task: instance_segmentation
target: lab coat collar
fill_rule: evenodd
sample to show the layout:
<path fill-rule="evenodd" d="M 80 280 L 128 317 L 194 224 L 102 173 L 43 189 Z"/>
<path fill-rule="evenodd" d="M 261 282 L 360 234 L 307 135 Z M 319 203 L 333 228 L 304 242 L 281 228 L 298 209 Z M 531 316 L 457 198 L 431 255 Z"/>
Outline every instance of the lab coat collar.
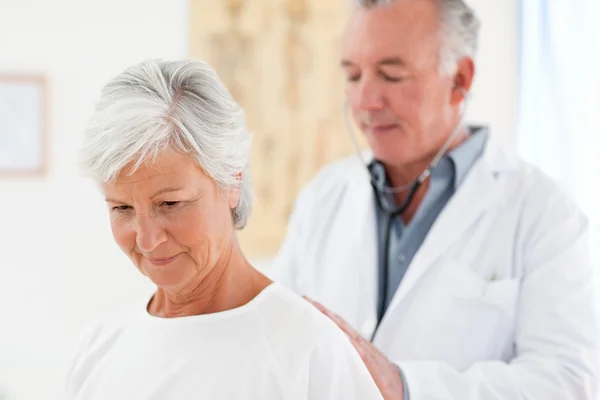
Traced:
<path fill-rule="evenodd" d="M 426 238 L 411 263 L 387 310 L 386 314 L 393 314 L 394 310 L 399 304 L 416 285 L 420 279 L 455 242 L 464 237 L 464 233 L 490 208 L 502 206 L 506 200 L 503 195 L 505 180 L 499 177 L 504 173 L 518 170 L 518 159 L 515 153 L 510 151 L 503 143 L 492 135 L 489 135 L 485 148 L 480 158 L 475 163 L 467 175 L 463 183 L 457 190 L 435 222 Z M 385 314 L 379 329 L 385 329 L 386 318 Z M 372 198 L 370 209 L 374 210 L 376 205 Z M 373 246 L 375 246 L 375 235 L 373 235 Z"/>

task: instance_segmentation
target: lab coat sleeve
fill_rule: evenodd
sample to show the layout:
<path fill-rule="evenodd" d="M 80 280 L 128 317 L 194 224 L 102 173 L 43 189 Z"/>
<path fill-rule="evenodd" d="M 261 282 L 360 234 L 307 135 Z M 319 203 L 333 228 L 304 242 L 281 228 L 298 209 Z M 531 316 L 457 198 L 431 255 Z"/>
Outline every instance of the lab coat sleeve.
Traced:
<path fill-rule="evenodd" d="M 343 332 L 333 325 L 331 331 L 326 333 L 311 353 L 309 364 L 309 400 L 339 399 L 350 400 L 384 400 L 369 372 L 359 355 Z"/>
<path fill-rule="evenodd" d="M 396 362 L 405 376 L 411 400 L 594 400 L 596 396 L 597 353 L 597 339 L 594 303 L 594 272 L 589 259 L 588 230 L 587 220 L 569 203 L 560 198 L 550 196 L 543 202 L 537 202 L 536 206 L 541 209 L 529 223 L 524 222 L 521 231 L 522 239 L 517 238 L 522 248 L 524 272 L 517 312 L 515 340 L 515 357 L 508 363 L 493 361 L 477 363 L 464 371 L 458 371 L 443 363 L 423 361 Z"/>

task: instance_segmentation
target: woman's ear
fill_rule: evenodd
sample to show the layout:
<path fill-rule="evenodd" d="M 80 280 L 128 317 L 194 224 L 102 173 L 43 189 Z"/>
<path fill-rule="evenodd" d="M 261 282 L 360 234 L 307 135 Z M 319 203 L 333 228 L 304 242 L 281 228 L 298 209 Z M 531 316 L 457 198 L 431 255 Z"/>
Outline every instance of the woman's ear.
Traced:
<path fill-rule="evenodd" d="M 239 201 L 241 194 L 242 176 L 242 172 L 240 172 L 235 175 L 236 182 L 236 186 L 233 188 L 229 190 L 228 194 L 229 208 L 232 209 L 236 207 Z"/>

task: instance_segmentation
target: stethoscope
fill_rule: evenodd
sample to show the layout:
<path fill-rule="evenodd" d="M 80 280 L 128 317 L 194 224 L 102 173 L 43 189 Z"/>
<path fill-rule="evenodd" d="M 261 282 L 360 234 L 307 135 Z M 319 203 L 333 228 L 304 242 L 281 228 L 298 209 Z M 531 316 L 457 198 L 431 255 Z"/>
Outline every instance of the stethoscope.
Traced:
<path fill-rule="evenodd" d="M 351 139 L 357 155 L 368 171 L 377 206 L 386 216 L 384 235 L 383 256 L 382 295 L 378 304 L 377 317 L 377 325 L 373 334 L 373 338 L 383 317 L 387 295 L 387 291 L 389 276 L 388 266 L 389 262 L 389 249 L 392 224 L 395 218 L 400 216 L 410 205 L 418 189 L 431 174 L 433 169 L 437 166 L 462 128 L 469 100 L 469 93 L 463 88 L 455 87 L 463 93 L 464 99 L 459 119 L 453 130 L 444 144 L 436 154 L 428 166 L 412 183 L 397 187 L 386 186 L 383 177 L 385 173 L 383 164 L 375 159 L 368 164 L 363 157 L 350 122 L 348 102 L 344 107 L 344 119 L 347 131 Z M 393 194 L 407 192 L 405 199 L 398 205 L 388 204 L 384 198 L 385 194 Z"/>

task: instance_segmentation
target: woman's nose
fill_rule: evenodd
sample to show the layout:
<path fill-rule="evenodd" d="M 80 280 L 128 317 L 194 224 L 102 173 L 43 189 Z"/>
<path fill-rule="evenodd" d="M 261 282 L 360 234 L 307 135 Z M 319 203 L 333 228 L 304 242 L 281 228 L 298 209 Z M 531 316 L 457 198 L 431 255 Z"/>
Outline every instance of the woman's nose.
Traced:
<path fill-rule="evenodd" d="M 148 254 L 155 250 L 158 246 L 167 241 L 167 234 L 163 228 L 158 225 L 154 217 L 147 215 L 137 215 L 136 242 L 139 249 L 145 253 Z"/>

